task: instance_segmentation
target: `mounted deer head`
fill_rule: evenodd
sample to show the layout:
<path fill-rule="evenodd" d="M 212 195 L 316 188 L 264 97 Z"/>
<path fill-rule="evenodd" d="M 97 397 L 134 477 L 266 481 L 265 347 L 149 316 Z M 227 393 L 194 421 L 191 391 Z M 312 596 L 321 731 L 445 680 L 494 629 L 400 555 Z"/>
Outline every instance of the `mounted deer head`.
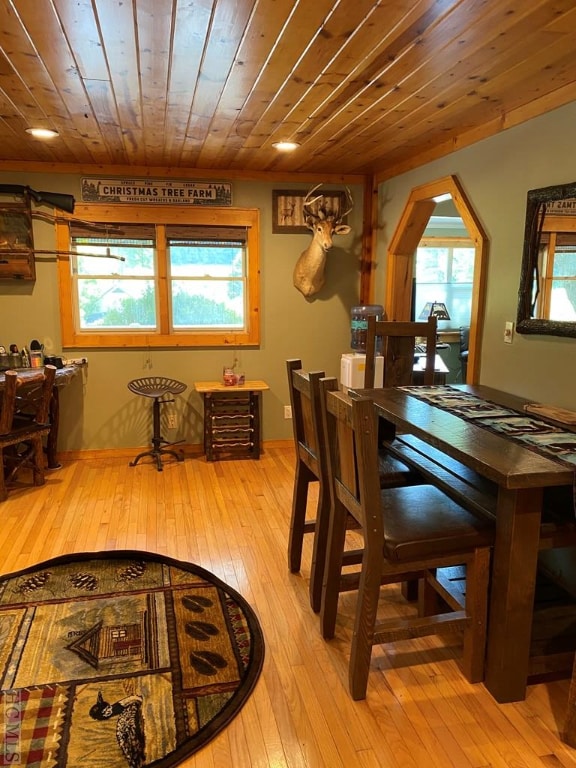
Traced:
<path fill-rule="evenodd" d="M 322 287 L 325 281 L 324 271 L 327 252 L 333 247 L 332 235 L 342 235 L 347 234 L 351 231 L 351 227 L 341 223 L 344 218 L 353 208 L 353 202 L 350 190 L 346 186 L 346 209 L 334 211 L 328 209 L 325 202 L 325 196 L 320 194 L 312 198 L 313 193 L 323 185 L 319 184 L 310 190 L 307 194 L 303 204 L 306 226 L 313 231 L 313 238 L 309 246 L 300 256 L 295 266 L 293 277 L 294 286 L 306 297 L 316 294 Z M 310 207 L 319 202 L 312 211 Z"/>

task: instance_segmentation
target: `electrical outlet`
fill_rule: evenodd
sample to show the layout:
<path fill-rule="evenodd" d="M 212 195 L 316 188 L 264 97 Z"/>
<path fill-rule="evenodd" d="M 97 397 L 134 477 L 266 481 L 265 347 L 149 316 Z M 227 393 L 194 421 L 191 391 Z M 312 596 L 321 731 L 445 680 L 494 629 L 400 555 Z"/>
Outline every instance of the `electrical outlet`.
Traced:
<path fill-rule="evenodd" d="M 285 404 L 284 409 L 284 419 L 292 419 L 292 407 Z"/>
<path fill-rule="evenodd" d="M 173 429 L 177 428 L 177 418 L 176 413 L 169 413 L 167 417 L 168 428 Z"/>
<path fill-rule="evenodd" d="M 512 343 L 513 337 L 514 324 L 512 321 L 508 321 L 505 323 L 504 340 L 505 343 Z"/>

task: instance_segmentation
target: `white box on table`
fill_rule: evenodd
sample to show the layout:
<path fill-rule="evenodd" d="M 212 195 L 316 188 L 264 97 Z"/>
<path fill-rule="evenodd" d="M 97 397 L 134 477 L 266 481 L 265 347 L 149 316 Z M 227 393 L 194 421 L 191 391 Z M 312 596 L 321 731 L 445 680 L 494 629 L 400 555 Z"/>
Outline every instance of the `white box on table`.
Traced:
<path fill-rule="evenodd" d="M 364 387 L 364 381 L 366 362 L 366 355 L 362 353 L 344 353 L 341 358 L 340 381 L 343 390 L 351 388 L 355 389 Z M 383 382 L 383 356 L 378 355 L 375 359 L 375 387 L 381 387 Z"/>

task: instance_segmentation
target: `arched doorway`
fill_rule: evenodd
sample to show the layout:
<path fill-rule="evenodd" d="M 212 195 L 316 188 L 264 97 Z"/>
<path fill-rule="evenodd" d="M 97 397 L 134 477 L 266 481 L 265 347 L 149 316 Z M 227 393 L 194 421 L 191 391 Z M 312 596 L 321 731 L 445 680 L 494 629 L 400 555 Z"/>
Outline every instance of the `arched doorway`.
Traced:
<path fill-rule="evenodd" d="M 475 213 L 456 177 L 450 176 L 413 189 L 389 246 L 387 260 L 386 295 L 386 313 L 389 320 L 409 320 L 411 316 L 412 286 L 415 253 L 429 221 L 439 201 L 449 195 L 465 225 L 475 249 L 475 255 L 470 323 L 469 351 L 466 382 L 475 383 L 479 380 L 480 356 L 487 263 L 488 243 L 487 238 Z"/>

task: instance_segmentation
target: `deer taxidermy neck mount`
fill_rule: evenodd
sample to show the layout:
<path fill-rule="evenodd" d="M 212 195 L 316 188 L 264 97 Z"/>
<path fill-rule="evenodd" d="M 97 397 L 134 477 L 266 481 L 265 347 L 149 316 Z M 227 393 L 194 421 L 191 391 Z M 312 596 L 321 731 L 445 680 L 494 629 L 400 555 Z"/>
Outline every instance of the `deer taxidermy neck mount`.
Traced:
<path fill-rule="evenodd" d="M 327 252 L 333 247 L 333 235 L 345 235 L 351 231 L 351 227 L 342 223 L 343 219 L 353 209 L 353 202 L 350 190 L 346 186 L 346 208 L 334 211 L 328 208 L 325 195 L 321 194 L 312 196 L 323 184 L 318 184 L 307 193 L 303 205 L 306 226 L 313 232 L 313 238 L 309 245 L 301 254 L 295 266 L 293 277 L 294 286 L 306 297 L 314 296 L 323 287 L 325 280 L 325 268 Z"/>

